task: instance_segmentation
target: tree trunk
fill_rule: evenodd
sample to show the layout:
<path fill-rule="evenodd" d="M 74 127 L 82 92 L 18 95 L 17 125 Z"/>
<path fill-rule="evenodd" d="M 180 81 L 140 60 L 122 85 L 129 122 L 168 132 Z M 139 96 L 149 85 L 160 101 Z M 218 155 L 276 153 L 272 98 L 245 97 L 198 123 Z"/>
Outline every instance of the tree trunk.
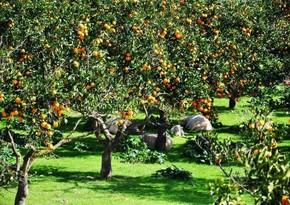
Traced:
<path fill-rule="evenodd" d="M 22 166 L 20 170 L 17 170 L 18 184 L 18 188 L 17 193 L 15 199 L 14 205 L 25 205 L 26 203 L 26 199 L 28 195 L 28 173 L 35 159 L 37 159 L 32 155 L 36 152 L 35 151 L 34 149 L 30 149 L 24 157 Z"/>
<path fill-rule="evenodd" d="M 234 109 L 236 105 L 236 98 L 234 97 L 230 97 L 229 100 L 229 107 L 230 109 Z"/>
<path fill-rule="evenodd" d="M 166 112 L 162 110 L 159 110 L 160 120 L 159 118 L 158 129 L 158 134 L 156 142 L 156 147 L 155 147 L 157 151 L 164 151 L 166 147 L 166 136 L 168 120 L 167 117 Z"/>
<path fill-rule="evenodd" d="M 101 171 L 100 175 L 101 179 L 104 179 L 111 178 L 112 174 L 112 164 L 111 166 L 112 160 L 112 150 L 113 152 L 112 146 L 112 142 L 109 140 L 107 140 L 104 145 L 104 151 L 102 155 L 102 160 Z"/>
<path fill-rule="evenodd" d="M 25 205 L 27 196 L 28 196 L 28 173 L 24 172 L 20 172 L 18 178 L 18 188 L 17 193 L 15 198 L 15 202 L 14 205 Z"/>

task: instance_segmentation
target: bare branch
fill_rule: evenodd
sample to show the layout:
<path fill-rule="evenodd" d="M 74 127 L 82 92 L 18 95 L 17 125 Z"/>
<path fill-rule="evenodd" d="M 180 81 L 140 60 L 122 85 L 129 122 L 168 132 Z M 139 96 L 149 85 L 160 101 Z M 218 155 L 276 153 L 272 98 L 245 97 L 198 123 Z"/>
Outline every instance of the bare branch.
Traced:
<path fill-rule="evenodd" d="M 99 141 L 104 141 L 104 140 L 101 136 L 101 128 L 97 120 L 94 119 L 93 128 L 93 132 Z"/>
<path fill-rule="evenodd" d="M 20 169 L 20 163 L 21 157 L 21 153 L 17 150 L 16 145 L 14 141 L 13 137 L 9 129 L 7 128 L 6 127 L 7 131 L 7 132 L 11 142 L 13 152 L 16 158 L 16 171 L 18 172 Z"/>
<path fill-rule="evenodd" d="M 101 116 L 94 112 L 95 113 L 93 113 L 88 117 L 90 117 L 97 121 L 98 125 L 100 126 L 102 131 L 103 131 L 105 136 L 108 140 L 112 140 L 113 138 L 112 134 L 109 131 L 106 124 L 103 120 Z"/>
<path fill-rule="evenodd" d="M 30 168 L 32 165 L 35 159 L 33 156 L 34 156 L 35 150 L 34 146 L 29 146 L 29 149 L 25 156 L 24 155 L 23 164 L 21 170 L 25 173 L 27 173 L 30 169 Z"/>
<path fill-rule="evenodd" d="M 247 189 L 245 185 L 243 185 L 236 181 L 236 180 L 232 175 L 232 169 L 230 173 L 227 173 L 225 169 L 220 165 L 222 164 L 218 164 L 218 165 L 222 171 L 226 176 L 227 177 L 235 184 L 240 188 L 247 192 L 248 193 L 252 196 L 254 197 L 254 194 L 248 189 Z"/>
<path fill-rule="evenodd" d="M 80 118 L 76 123 L 74 127 L 70 133 L 65 137 L 62 139 L 51 148 L 44 149 L 36 152 L 33 154 L 33 158 L 39 157 L 40 156 L 51 152 L 57 148 L 64 144 L 72 141 L 73 140 L 74 140 L 86 137 L 92 133 L 87 133 L 79 136 L 73 137 L 71 137 L 74 132 L 75 131 L 82 120 L 84 118 Z"/>
<path fill-rule="evenodd" d="M 92 133 L 87 133 L 76 137 L 70 138 L 64 138 L 57 143 L 53 146 L 54 148 L 55 149 L 60 146 L 64 144 L 72 141 L 73 140 L 84 138 L 90 135 Z"/>

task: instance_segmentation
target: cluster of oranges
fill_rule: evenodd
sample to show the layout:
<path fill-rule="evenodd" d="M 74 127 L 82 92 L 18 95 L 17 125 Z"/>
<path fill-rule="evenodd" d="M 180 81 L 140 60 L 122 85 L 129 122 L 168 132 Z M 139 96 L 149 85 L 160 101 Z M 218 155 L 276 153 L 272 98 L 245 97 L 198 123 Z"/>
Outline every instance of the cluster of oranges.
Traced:
<path fill-rule="evenodd" d="M 77 27 L 77 34 L 80 40 L 84 40 L 86 38 L 84 37 L 88 35 L 88 30 L 87 26 L 83 23 L 80 22 Z"/>
<path fill-rule="evenodd" d="M 13 105 L 12 103 L 13 107 L 7 108 L 3 110 L 2 109 L 1 116 L 6 118 L 7 120 L 11 120 L 13 118 L 17 117 L 17 119 L 19 122 L 23 122 L 24 118 L 23 115 L 23 111 L 20 109 L 18 109 L 22 107 L 20 106 L 26 106 L 26 103 L 22 101 L 22 99 L 21 98 L 17 96 L 13 101 L 14 104 Z M 0 95 L 0 102 L 3 102 L 5 98 L 5 96 L 2 92 Z"/>
<path fill-rule="evenodd" d="M 69 112 L 70 111 L 69 107 L 68 107 L 63 104 L 61 104 L 57 101 L 55 101 L 51 103 L 50 108 L 54 113 L 55 115 L 59 117 L 63 115 L 65 111 Z"/>
<path fill-rule="evenodd" d="M 274 129 L 271 125 L 267 125 L 266 127 L 266 123 L 265 120 L 262 119 L 258 120 L 255 124 L 254 122 L 250 122 L 248 125 L 248 127 L 250 130 L 254 130 L 257 129 L 259 131 L 264 130 L 266 129 L 268 133 L 272 133 Z"/>
<path fill-rule="evenodd" d="M 199 98 L 198 100 L 194 100 L 189 102 L 193 107 L 192 112 L 196 112 L 198 111 L 202 113 L 206 118 L 210 118 L 210 115 L 209 114 L 212 110 L 212 99 L 210 98 Z"/>
<path fill-rule="evenodd" d="M 127 110 L 129 111 L 122 111 L 120 112 L 120 116 L 122 119 L 129 120 L 133 118 L 133 114 L 135 113 L 131 110 Z"/>

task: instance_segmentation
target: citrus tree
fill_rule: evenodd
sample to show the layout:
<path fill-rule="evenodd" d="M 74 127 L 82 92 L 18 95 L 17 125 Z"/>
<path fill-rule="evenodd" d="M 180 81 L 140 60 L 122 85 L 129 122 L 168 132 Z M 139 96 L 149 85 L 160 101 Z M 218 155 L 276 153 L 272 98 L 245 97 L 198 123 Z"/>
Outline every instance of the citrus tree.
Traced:
<path fill-rule="evenodd" d="M 93 15 L 97 10 L 91 9 L 93 5 L 81 2 L 71 4 L 67 1 L 61 2 L 48 1 L 30 2 L 15 1 L 11 2 L 1 2 L 1 15 L 0 19 L 1 27 L 1 83 L 0 87 L 1 99 L 1 120 L 6 124 L 5 129 L 7 145 L 12 148 L 16 161 L 16 170 L 18 182 L 18 189 L 14 204 L 25 204 L 28 193 L 28 173 L 35 160 L 40 156 L 52 151 L 62 144 L 72 139 L 72 134 L 56 141 L 54 133 L 58 128 L 60 124 L 67 121 L 66 114 L 71 108 L 87 117 L 94 111 L 100 113 L 107 111 L 111 113 L 115 110 L 122 110 L 126 108 L 123 102 L 126 88 L 119 83 L 119 77 L 113 70 L 115 64 L 114 59 L 107 55 L 106 45 L 102 38 L 105 34 L 103 27 L 99 27 Z M 21 142 L 15 137 L 23 134 Z M 86 16 L 89 10 L 91 15 Z M 109 145 L 110 140 L 105 140 Z"/>
<path fill-rule="evenodd" d="M 215 115 L 213 103 L 215 97 L 229 97 L 234 100 L 239 96 L 256 93 L 260 85 L 268 86 L 283 81 L 289 64 L 289 40 L 289 5 L 282 1 L 265 2 L 257 1 L 250 3 L 243 1 L 183 1 L 163 0 L 146 1 L 140 0 L 88 1 L 40 1 L 36 2 L 15 0 L 0 2 L 0 37 L 1 72 L 0 99 L 1 119 L 6 125 L 7 138 L 18 161 L 19 189 L 16 201 L 24 203 L 27 193 L 27 174 L 33 162 L 37 157 L 50 151 L 68 140 L 67 138 L 53 144 L 54 130 L 58 128 L 59 124 L 65 122 L 65 113 L 71 109 L 93 119 L 96 137 L 105 144 L 101 172 L 103 178 L 111 177 L 111 155 L 114 148 L 128 133 L 125 121 L 133 117 L 133 109 L 143 107 L 147 110 L 154 108 L 160 112 L 158 149 L 163 151 L 168 121 L 167 113 L 173 111 L 184 112 L 189 109 L 194 112 L 201 113 L 213 121 Z M 105 116 L 119 114 L 124 118 L 118 122 L 119 130 L 115 136 L 108 132 L 105 122 Z M 14 134 L 17 130 L 25 136 L 20 144 L 25 145 L 24 161 L 20 164 L 21 153 L 17 148 Z"/>

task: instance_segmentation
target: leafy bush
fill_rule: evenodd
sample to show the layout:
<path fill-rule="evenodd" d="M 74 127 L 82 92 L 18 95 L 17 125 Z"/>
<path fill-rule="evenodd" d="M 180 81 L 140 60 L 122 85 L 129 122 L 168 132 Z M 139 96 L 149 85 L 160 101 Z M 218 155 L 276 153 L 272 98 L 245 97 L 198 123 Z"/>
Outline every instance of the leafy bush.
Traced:
<path fill-rule="evenodd" d="M 193 178 L 193 174 L 191 172 L 187 171 L 180 167 L 178 167 L 175 165 L 172 166 L 158 170 L 152 175 L 155 177 L 163 177 L 172 179 L 185 180 L 191 180 Z"/>
<path fill-rule="evenodd" d="M 188 157 L 198 161 L 201 162 L 211 164 L 219 164 L 222 162 L 227 162 L 231 161 L 233 157 L 232 153 L 233 153 L 235 148 L 235 144 L 228 139 L 224 139 L 223 141 L 219 141 L 218 138 L 217 134 L 209 133 L 199 133 L 196 137 L 187 141 L 183 150 L 183 154 Z"/>
<path fill-rule="evenodd" d="M 238 204 L 239 195 L 243 195 L 246 191 L 254 200 L 256 205 L 281 204 L 289 204 L 290 184 L 290 164 L 285 155 L 282 155 L 276 147 L 264 146 L 263 144 L 252 147 L 245 161 L 244 176 L 242 177 L 232 172 L 227 173 L 221 166 L 221 168 L 226 175 L 229 181 L 224 181 L 213 184 L 212 182 L 210 185 L 210 190 L 211 194 L 214 198 L 215 202 L 214 204 L 230 204 L 234 201 Z"/>
<path fill-rule="evenodd" d="M 218 180 L 214 183 L 210 183 L 209 186 L 211 196 L 214 198 L 214 205 L 229 204 L 236 205 L 240 204 L 239 201 L 240 201 L 239 194 L 239 188 L 237 184 L 225 182 L 226 181 L 219 179 L 221 180 Z"/>
<path fill-rule="evenodd" d="M 124 162 L 135 163 L 139 162 L 148 163 L 156 163 L 163 164 L 166 158 L 166 154 L 158 152 L 159 151 L 153 151 L 149 149 L 148 148 L 145 142 L 140 141 L 138 138 L 134 137 L 129 137 L 123 141 L 117 148 L 118 149 L 116 150 L 121 152 L 119 158 Z"/>
<path fill-rule="evenodd" d="M 1 152 L 0 159 L 0 186 L 3 186 L 8 184 L 15 180 L 15 171 L 9 162 L 13 157 L 13 153 L 9 146 L 8 147 L 6 142 L 4 142 L 0 141 L 0 154 Z"/>
<path fill-rule="evenodd" d="M 251 108 L 243 112 L 243 116 L 248 116 L 240 125 L 240 136 L 244 139 L 246 143 L 253 145 L 261 143 L 268 145 L 275 141 L 279 141 L 283 139 L 283 138 L 287 136 L 287 132 L 286 125 L 281 126 L 273 122 L 272 117 L 272 112 L 268 105 L 256 105 L 254 104 Z M 255 99 L 251 102 L 255 103 Z"/>
<path fill-rule="evenodd" d="M 246 172 L 246 183 L 251 191 L 252 191 L 255 198 L 256 204 L 279 204 L 281 200 L 283 195 L 289 195 L 290 191 L 290 164 L 288 159 L 284 155 L 280 154 L 277 148 L 264 146 L 259 149 L 255 149 L 248 158 L 249 160 L 247 164 Z"/>
<path fill-rule="evenodd" d="M 85 150 L 90 150 L 90 149 L 89 145 L 86 144 L 82 142 L 76 141 L 74 144 L 74 149 L 80 152 L 87 151 Z"/>

